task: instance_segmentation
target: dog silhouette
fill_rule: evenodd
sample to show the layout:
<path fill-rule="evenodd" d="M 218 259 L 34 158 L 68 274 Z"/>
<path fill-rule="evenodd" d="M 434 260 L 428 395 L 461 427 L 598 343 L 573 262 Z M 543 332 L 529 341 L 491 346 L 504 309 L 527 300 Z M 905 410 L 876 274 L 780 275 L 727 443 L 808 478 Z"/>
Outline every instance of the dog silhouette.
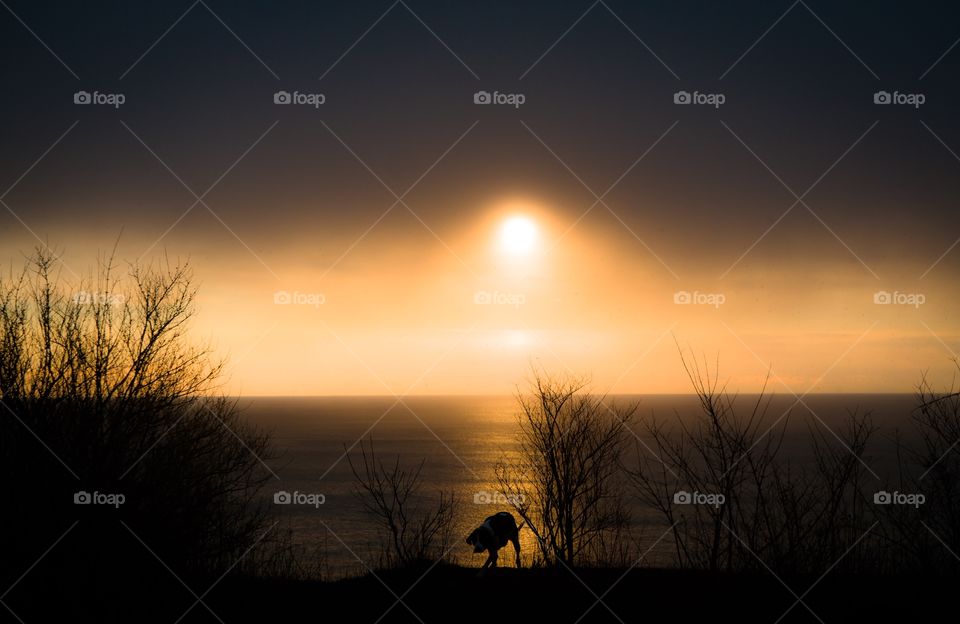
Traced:
<path fill-rule="evenodd" d="M 516 560 L 516 567 L 521 567 L 520 554 L 519 531 L 523 523 L 518 526 L 513 515 L 507 512 L 500 512 L 486 518 L 482 525 L 473 531 L 466 539 L 466 543 L 474 547 L 474 553 L 480 553 L 486 550 L 489 554 L 487 559 L 483 565 L 481 571 L 489 567 L 497 567 L 498 550 L 504 547 L 508 542 L 512 542 L 515 550 Z"/>

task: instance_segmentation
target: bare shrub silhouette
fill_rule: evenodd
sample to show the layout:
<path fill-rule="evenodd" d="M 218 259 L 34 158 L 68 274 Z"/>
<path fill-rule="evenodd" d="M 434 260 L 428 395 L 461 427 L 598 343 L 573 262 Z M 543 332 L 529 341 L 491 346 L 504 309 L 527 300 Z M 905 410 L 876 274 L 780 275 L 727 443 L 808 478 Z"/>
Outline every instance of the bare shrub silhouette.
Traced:
<path fill-rule="evenodd" d="M 92 277 L 71 285 L 56 269 L 58 260 L 47 249 L 37 249 L 22 272 L 0 280 L 0 460 L 10 501 L 0 519 L 0 539 L 6 564 L 22 571 L 76 518 L 78 535 L 58 547 L 51 557 L 76 574 L 79 583 L 102 574 L 124 576 L 133 566 L 156 568 L 156 560 L 138 539 L 180 575 L 221 574 L 261 541 L 269 526 L 266 507 L 257 501 L 260 487 L 270 478 L 259 460 L 271 456 L 269 437 L 241 419 L 236 402 L 216 394 L 223 363 L 212 360 L 209 348 L 195 345 L 188 334 L 196 293 L 189 265 L 166 262 L 155 266 L 132 266 L 126 281 L 116 279 L 112 257 L 102 258 Z M 73 494 L 79 491 L 123 494 L 126 502 L 117 508 L 74 505 Z"/>
<path fill-rule="evenodd" d="M 423 485 L 421 474 L 425 459 L 411 469 L 401 467 L 399 455 L 392 464 L 386 464 L 378 458 L 372 440 L 365 444 L 361 439 L 360 444 L 361 460 L 356 466 L 350 455 L 346 455 L 356 483 L 356 493 L 365 510 L 383 533 L 385 540 L 381 557 L 384 564 L 390 566 L 401 566 L 423 562 L 431 562 L 447 557 L 449 546 L 454 543 L 453 532 L 457 499 L 453 492 L 441 490 L 434 502 L 427 501 L 422 493 Z"/>
<path fill-rule="evenodd" d="M 813 466 L 795 466 L 779 458 L 790 415 L 789 410 L 771 421 L 767 414 L 770 402 L 766 381 L 757 399 L 740 412 L 736 399 L 719 380 L 718 365 L 711 371 L 708 363 L 686 358 L 680 350 L 681 361 L 700 403 L 700 417 L 692 424 L 681 422 L 672 430 L 655 418 L 645 421 L 642 430 L 650 444 L 637 449 L 637 466 L 626 469 L 635 490 L 644 503 L 661 514 L 672 534 L 676 563 L 682 567 L 721 570 L 761 569 L 768 566 L 786 573 L 819 571 L 836 562 L 851 544 L 856 543 L 868 528 L 861 459 L 873 430 L 869 414 L 850 413 L 838 440 L 817 426 L 808 426 L 813 440 Z M 701 505 L 678 499 L 696 493 L 714 496 Z"/>
<path fill-rule="evenodd" d="M 587 380 L 572 378 L 552 378 L 534 369 L 529 395 L 519 394 L 518 438 L 520 444 L 519 457 L 514 461 L 501 460 L 495 468 L 499 486 L 536 537 L 543 562 L 549 565 L 601 564 L 623 559 L 622 547 L 629 524 L 629 517 L 624 505 L 619 461 L 627 445 L 628 425 L 636 410 L 637 405 L 607 406 L 605 396 L 589 394 Z"/>
<path fill-rule="evenodd" d="M 922 376 L 915 393 L 916 406 L 909 417 L 915 442 L 907 443 L 901 435 L 897 435 L 898 463 L 898 482 L 885 488 L 923 497 L 923 504 L 915 508 L 903 505 L 885 505 L 876 507 L 886 547 L 895 554 L 887 563 L 888 567 L 928 573 L 933 571 L 956 573 L 960 566 L 954 555 L 960 548 L 960 390 L 955 373 L 952 383 L 942 391 L 933 387 L 926 375 Z M 960 373 L 960 360 L 954 360 L 954 365 Z"/>

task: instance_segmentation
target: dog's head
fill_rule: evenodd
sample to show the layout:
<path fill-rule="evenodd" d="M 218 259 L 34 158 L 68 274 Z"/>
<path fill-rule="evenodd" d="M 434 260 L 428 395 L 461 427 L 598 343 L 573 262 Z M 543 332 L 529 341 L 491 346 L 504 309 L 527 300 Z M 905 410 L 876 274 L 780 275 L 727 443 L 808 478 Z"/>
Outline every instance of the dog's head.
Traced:
<path fill-rule="evenodd" d="M 480 535 L 480 529 L 475 529 L 465 540 L 467 544 L 473 546 L 474 550 L 474 553 L 482 553 L 485 549 L 481 542 Z"/>

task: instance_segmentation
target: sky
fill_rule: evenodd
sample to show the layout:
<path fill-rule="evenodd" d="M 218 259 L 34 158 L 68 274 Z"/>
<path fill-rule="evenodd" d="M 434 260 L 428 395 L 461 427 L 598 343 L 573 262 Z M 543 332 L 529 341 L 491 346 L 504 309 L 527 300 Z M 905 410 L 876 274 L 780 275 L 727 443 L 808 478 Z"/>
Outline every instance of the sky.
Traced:
<path fill-rule="evenodd" d="M 959 121 L 960 11 L 952 3 L 856 2 L 424 2 L 68 2 L 3 1 L 0 12 L 4 94 L 0 104 L 0 261 L 15 268 L 38 243 L 58 250 L 66 277 L 87 275 L 98 254 L 114 246 L 125 263 L 189 258 L 200 289 L 194 335 L 228 359 L 224 390 L 245 395 L 412 394 L 496 394 L 513 392 L 534 365 L 552 373 L 590 376 L 598 390 L 616 393 L 688 392 L 677 348 L 720 363 L 720 376 L 743 393 L 757 391 L 769 369 L 775 392 L 911 392 L 923 372 L 948 384 L 960 343 Z"/>

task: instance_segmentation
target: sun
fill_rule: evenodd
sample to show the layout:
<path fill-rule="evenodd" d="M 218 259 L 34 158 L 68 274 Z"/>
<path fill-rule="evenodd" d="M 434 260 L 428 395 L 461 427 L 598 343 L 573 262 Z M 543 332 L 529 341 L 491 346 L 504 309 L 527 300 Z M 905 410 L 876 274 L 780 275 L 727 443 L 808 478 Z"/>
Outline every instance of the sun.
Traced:
<path fill-rule="evenodd" d="M 539 238 L 539 230 L 536 223 L 530 218 L 522 215 L 516 215 L 508 218 L 501 224 L 498 238 L 501 251 L 507 254 L 514 255 L 528 254 L 536 248 Z"/>

